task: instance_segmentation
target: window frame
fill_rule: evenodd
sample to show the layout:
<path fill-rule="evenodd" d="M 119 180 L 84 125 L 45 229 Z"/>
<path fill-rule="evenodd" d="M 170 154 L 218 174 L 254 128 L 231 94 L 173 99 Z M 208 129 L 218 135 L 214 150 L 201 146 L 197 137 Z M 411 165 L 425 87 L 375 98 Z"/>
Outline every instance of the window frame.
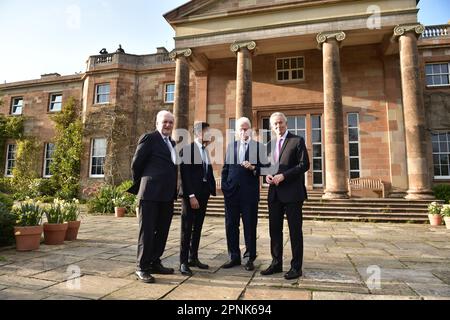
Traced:
<path fill-rule="evenodd" d="M 24 99 L 24 97 L 23 96 L 19 96 L 17 97 L 12 97 L 11 100 L 11 104 L 10 115 L 14 116 L 18 116 L 23 115 Z M 20 99 L 22 102 L 21 106 L 20 104 L 20 109 L 21 109 L 20 113 L 17 113 L 13 112 L 13 111 L 16 106 L 17 109 L 18 105 L 14 103 L 16 102 L 14 101 L 18 100 Z"/>
<path fill-rule="evenodd" d="M 104 157 L 106 161 L 107 145 L 107 140 L 108 139 L 99 137 L 97 138 L 92 138 L 91 140 L 90 155 L 89 174 L 89 178 L 103 178 L 105 177 L 104 170 L 104 163 L 106 162 L 103 162 L 103 174 L 92 174 L 93 163 L 94 153 L 94 149 L 95 141 L 98 140 L 105 140 L 106 147 L 105 150 L 105 155 Z M 102 157 L 96 156 L 96 158 L 100 158 Z"/>
<path fill-rule="evenodd" d="M 62 107 L 63 93 L 59 92 L 54 92 L 56 93 L 50 93 L 49 99 L 48 112 L 53 113 L 61 112 L 62 111 Z M 60 104 L 60 109 L 58 110 L 53 110 L 51 106 L 55 104 Z M 60 102 L 52 101 L 53 97 L 56 97 L 54 96 L 59 96 L 61 97 L 61 101 Z"/>
<path fill-rule="evenodd" d="M 361 133 L 360 126 L 360 116 L 358 112 L 351 112 L 347 113 L 347 124 L 348 146 L 348 177 L 352 179 L 351 174 L 352 172 L 356 172 L 360 173 L 358 178 L 361 178 L 362 167 L 361 166 L 362 162 L 361 161 L 361 142 L 360 131 Z M 358 131 L 358 141 L 350 141 L 350 129 L 357 129 Z M 353 114 L 357 116 L 357 127 L 350 127 L 349 120 L 349 116 Z M 358 156 L 351 156 L 350 151 L 350 145 L 353 144 L 357 144 L 358 146 Z M 352 170 L 351 167 L 351 160 L 353 159 L 358 159 L 358 165 L 359 169 L 357 170 Z"/>
<path fill-rule="evenodd" d="M 55 145 L 54 143 L 45 143 L 44 146 L 44 152 L 43 171 L 43 178 L 50 178 L 54 175 L 52 174 L 46 174 L 47 169 L 48 169 L 50 173 L 50 165 L 53 160 L 53 157 L 49 158 L 47 158 L 47 156 L 48 146 L 51 144 L 53 145 L 53 153 L 54 151 Z M 48 165 L 47 163 L 48 161 Z"/>
<path fill-rule="evenodd" d="M 104 82 L 106 83 L 99 83 L 95 85 L 94 102 L 95 105 L 99 105 L 110 104 L 111 92 L 111 84 L 108 82 Z M 99 88 L 102 86 L 108 86 L 109 88 L 109 90 L 107 94 L 106 93 L 99 93 Z M 99 102 L 99 97 L 101 96 L 105 96 L 107 95 L 108 97 L 108 98 L 106 102 Z"/>
<path fill-rule="evenodd" d="M 17 144 L 14 144 L 10 143 L 6 145 L 6 156 L 5 165 L 4 176 L 9 178 L 13 177 L 13 176 L 12 172 L 15 166 L 17 151 Z M 10 150 L 9 146 L 15 146 L 14 153 L 14 158 L 10 159 L 9 158 Z M 8 170 L 9 166 L 8 167 L 9 161 L 13 161 L 14 165 L 11 168 L 11 174 L 8 174 Z"/>
<path fill-rule="evenodd" d="M 307 79 L 306 78 L 305 72 L 306 66 L 305 56 L 292 56 L 288 57 L 284 57 L 276 58 L 275 61 L 275 78 L 277 83 L 288 83 L 299 82 L 303 82 Z M 291 63 L 291 59 L 295 59 L 293 58 L 299 59 L 300 57 L 303 61 L 303 66 L 302 68 L 298 68 L 298 67 L 294 69 L 289 66 L 289 69 L 278 69 L 278 61 L 280 60 L 284 60 L 289 59 L 290 64 Z M 279 80 L 278 77 L 278 72 L 280 71 L 289 72 L 289 79 L 287 80 Z M 301 70 L 303 74 L 302 78 L 294 79 L 292 79 L 292 71 L 295 71 L 293 70 L 299 71 Z"/>
<path fill-rule="evenodd" d="M 173 104 L 175 100 L 175 91 L 176 87 L 175 86 L 175 82 L 169 82 L 164 84 L 164 103 L 171 104 Z M 173 99 L 172 101 L 168 100 L 168 95 L 171 94 L 173 95 Z M 173 92 L 170 92 L 167 90 L 169 86 L 173 86 Z"/>
<path fill-rule="evenodd" d="M 430 88 L 443 87 L 448 87 L 450 86 L 450 61 L 448 62 L 433 62 L 425 63 L 425 71 L 424 69 L 425 77 L 425 81 L 426 87 Z M 444 65 L 447 64 L 448 72 L 449 73 L 444 73 L 434 74 L 436 73 L 427 74 L 427 66 L 440 65 Z M 428 76 L 444 76 L 442 75 L 447 75 L 448 81 L 449 83 L 447 84 L 428 84 L 427 79 Z"/>
<path fill-rule="evenodd" d="M 446 133 L 447 135 L 447 147 L 448 151 L 446 152 L 440 152 L 442 151 L 437 152 L 436 154 L 432 148 L 433 168 L 433 179 L 436 180 L 450 180 L 450 167 L 449 170 L 449 175 L 445 176 L 442 175 L 438 176 L 435 175 L 434 170 L 435 165 L 434 160 L 434 156 L 437 155 L 445 154 L 448 155 L 450 162 L 450 149 L 448 148 L 450 143 L 450 131 L 440 131 L 442 132 L 436 131 L 438 132 L 431 132 L 432 136 L 437 134 L 438 138 L 440 134 Z M 442 143 L 439 140 L 438 144 Z M 440 163 L 439 166 L 441 166 Z M 433 140 L 432 143 L 433 145 Z"/>

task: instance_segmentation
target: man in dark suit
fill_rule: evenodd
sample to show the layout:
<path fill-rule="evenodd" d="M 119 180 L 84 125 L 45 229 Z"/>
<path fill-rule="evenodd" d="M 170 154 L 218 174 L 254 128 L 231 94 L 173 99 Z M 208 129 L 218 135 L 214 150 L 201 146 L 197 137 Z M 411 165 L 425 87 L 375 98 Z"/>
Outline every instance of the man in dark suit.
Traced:
<path fill-rule="evenodd" d="M 265 270 L 261 271 L 261 275 L 269 275 L 282 272 L 283 254 L 283 226 L 284 214 L 286 213 L 288 222 L 292 254 L 291 268 L 284 276 L 287 280 L 299 278 L 302 274 L 303 250 L 302 215 L 302 206 L 307 197 L 304 178 L 304 174 L 308 171 L 310 166 L 309 159 L 304 139 L 288 132 L 287 127 L 287 120 L 284 114 L 277 112 L 271 116 L 270 121 L 272 129 L 276 134 L 276 140 L 272 140 L 269 144 L 268 149 L 271 150 L 271 157 L 275 165 L 272 174 L 267 175 L 266 182 L 270 185 L 268 197 L 269 209 L 269 225 L 271 241 L 271 246 L 272 264 Z"/>
<path fill-rule="evenodd" d="M 180 271 L 183 275 L 192 276 L 192 271 L 189 266 L 197 267 L 201 269 L 208 269 L 209 266 L 200 262 L 198 258 L 198 252 L 202 228 L 210 195 L 216 196 L 216 184 L 211 163 L 208 152 L 206 148 L 210 142 L 209 129 L 209 124 L 205 122 L 199 122 L 194 125 L 194 129 L 195 141 L 189 145 L 185 146 L 180 153 L 181 160 L 180 167 L 180 171 L 182 182 L 182 188 L 180 194 L 182 198 L 181 235 L 180 262 Z"/>
<path fill-rule="evenodd" d="M 256 250 L 258 207 L 260 195 L 260 185 L 259 181 L 262 163 L 260 159 L 263 154 L 263 145 L 251 139 L 251 124 L 249 118 L 239 118 L 236 123 L 236 128 L 239 134 L 240 140 L 235 142 L 228 147 L 224 165 L 222 170 L 221 181 L 221 185 L 225 200 L 225 216 L 227 245 L 230 260 L 223 265 L 223 268 L 230 268 L 241 264 L 241 252 L 239 246 L 239 227 L 241 213 L 244 229 L 244 234 L 246 249 L 243 257 L 248 259 L 244 268 L 249 271 L 254 270 L 254 261 L 257 255 Z"/>
<path fill-rule="evenodd" d="M 157 116 L 155 132 L 144 134 L 139 140 L 138 145 L 132 161 L 132 172 L 134 185 L 127 191 L 137 195 L 139 202 L 139 233 L 137 255 L 137 266 L 136 275 L 138 279 L 146 283 L 151 283 L 155 281 L 152 274 L 174 274 L 174 269 L 164 267 L 161 263 L 161 257 L 164 251 L 173 214 L 174 204 L 177 193 L 177 172 L 175 144 L 170 137 L 172 133 L 174 122 L 174 115 L 167 111 L 160 111 Z"/>

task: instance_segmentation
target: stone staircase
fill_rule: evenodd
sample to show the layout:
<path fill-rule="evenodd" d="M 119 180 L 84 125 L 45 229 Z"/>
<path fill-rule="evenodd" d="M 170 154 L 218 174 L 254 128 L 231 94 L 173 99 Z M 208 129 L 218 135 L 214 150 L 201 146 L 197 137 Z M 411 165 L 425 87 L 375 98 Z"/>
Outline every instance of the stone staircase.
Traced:
<path fill-rule="evenodd" d="M 409 200 L 393 198 L 357 198 L 341 200 L 325 200 L 321 199 L 322 191 L 313 191 L 308 193 L 309 199 L 303 204 L 303 216 L 305 220 L 326 220 L 349 221 L 386 222 L 399 222 L 426 223 L 428 220 L 428 214 L 427 207 L 431 201 L 427 200 Z M 211 197 L 208 204 L 207 215 L 212 216 L 224 216 L 224 199 L 222 195 L 215 197 Z M 259 218 L 268 218 L 267 191 L 263 190 L 261 194 L 261 200 L 259 204 Z M 181 214 L 181 202 L 179 200 L 175 202 L 175 214 Z"/>

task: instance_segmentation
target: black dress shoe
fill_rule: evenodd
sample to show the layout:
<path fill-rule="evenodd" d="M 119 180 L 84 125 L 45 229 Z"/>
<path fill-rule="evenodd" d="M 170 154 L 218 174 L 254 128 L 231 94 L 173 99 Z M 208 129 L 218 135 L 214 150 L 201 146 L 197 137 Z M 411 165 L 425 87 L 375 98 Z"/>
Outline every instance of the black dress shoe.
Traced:
<path fill-rule="evenodd" d="M 201 263 L 198 259 L 193 259 L 189 261 L 188 265 L 192 267 L 197 267 L 201 269 L 209 269 L 209 266 L 206 264 Z"/>
<path fill-rule="evenodd" d="M 151 273 L 158 274 L 172 274 L 174 273 L 174 269 L 172 268 L 168 268 L 164 267 L 161 263 L 154 263 L 151 268 L 150 271 Z"/>
<path fill-rule="evenodd" d="M 136 271 L 135 274 L 137 279 L 145 283 L 154 283 L 155 281 L 155 279 L 150 273 L 141 271 Z"/>
<path fill-rule="evenodd" d="M 241 265 L 241 261 L 239 260 L 231 260 L 227 262 L 221 267 L 226 269 L 231 268 L 235 266 Z"/>
<path fill-rule="evenodd" d="M 284 276 L 285 279 L 288 280 L 296 279 L 302 276 L 302 272 L 299 270 L 298 270 L 291 268 Z"/>
<path fill-rule="evenodd" d="M 264 276 L 266 275 L 270 275 L 283 272 L 282 271 L 282 266 L 272 265 L 270 265 L 267 269 L 260 272 L 260 274 Z"/>
<path fill-rule="evenodd" d="M 249 260 L 245 265 L 245 270 L 249 271 L 253 271 L 255 268 L 253 261 Z"/>
<path fill-rule="evenodd" d="M 187 264 L 184 263 L 180 265 L 180 271 L 182 275 L 188 276 L 192 276 L 193 274 L 192 270 L 191 270 Z"/>

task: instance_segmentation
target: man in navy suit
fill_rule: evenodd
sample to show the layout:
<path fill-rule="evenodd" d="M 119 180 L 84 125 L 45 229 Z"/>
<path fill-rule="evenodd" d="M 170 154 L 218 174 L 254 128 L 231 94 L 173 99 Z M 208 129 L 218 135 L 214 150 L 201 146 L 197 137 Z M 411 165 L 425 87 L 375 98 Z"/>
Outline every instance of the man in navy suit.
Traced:
<path fill-rule="evenodd" d="M 283 254 L 283 228 L 284 214 L 286 214 L 288 222 L 292 254 L 291 267 L 284 277 L 289 280 L 299 278 L 302 274 L 303 250 L 302 217 L 302 207 L 303 203 L 307 198 L 304 176 L 305 172 L 308 171 L 310 166 L 308 154 L 303 138 L 290 133 L 287 129 L 287 119 L 283 113 L 276 112 L 270 118 L 270 122 L 272 129 L 276 134 L 276 139 L 269 142 L 268 149 L 275 164 L 273 172 L 266 176 L 266 182 L 270 185 L 268 197 L 269 209 L 269 227 L 270 231 L 272 263 L 266 270 L 261 271 L 261 275 L 269 275 L 282 272 Z"/>
<path fill-rule="evenodd" d="M 208 152 L 206 148 L 210 142 L 209 129 L 209 124 L 205 122 L 194 123 L 194 129 L 195 141 L 189 145 L 185 146 L 180 153 L 181 160 L 180 167 L 180 173 L 182 180 L 182 187 L 180 194 L 182 198 L 181 233 L 180 258 L 180 271 L 182 275 L 192 276 L 192 271 L 189 266 L 197 267 L 201 269 L 208 269 L 209 266 L 200 262 L 198 258 L 198 252 L 200 241 L 202 227 L 205 217 L 208 201 L 211 195 L 216 196 L 216 184 L 211 163 Z"/>
<path fill-rule="evenodd" d="M 251 124 L 248 118 L 243 117 L 237 120 L 236 127 L 240 140 L 229 145 L 221 175 L 221 183 L 225 201 L 225 214 L 227 245 L 230 260 L 223 265 L 223 268 L 229 268 L 241 264 L 241 253 L 239 245 L 239 227 L 241 213 L 244 229 L 244 234 L 246 249 L 243 257 L 248 259 L 244 268 L 249 271 L 254 270 L 254 261 L 257 255 L 256 250 L 257 227 L 258 213 L 258 206 L 260 195 L 260 176 L 262 163 L 260 155 L 264 154 L 262 144 L 251 139 Z"/>
<path fill-rule="evenodd" d="M 174 124 L 174 115 L 167 111 L 162 111 L 157 114 L 156 131 L 144 134 L 139 140 L 135 154 L 132 161 L 132 172 L 134 185 L 127 191 L 137 195 L 139 202 L 139 233 L 137 255 L 136 277 L 146 283 L 153 283 L 155 280 L 151 274 L 174 274 L 174 269 L 164 267 L 160 262 L 165 248 L 174 209 L 174 201 L 177 195 L 177 158 L 175 148 L 175 142 L 170 138 Z"/>

